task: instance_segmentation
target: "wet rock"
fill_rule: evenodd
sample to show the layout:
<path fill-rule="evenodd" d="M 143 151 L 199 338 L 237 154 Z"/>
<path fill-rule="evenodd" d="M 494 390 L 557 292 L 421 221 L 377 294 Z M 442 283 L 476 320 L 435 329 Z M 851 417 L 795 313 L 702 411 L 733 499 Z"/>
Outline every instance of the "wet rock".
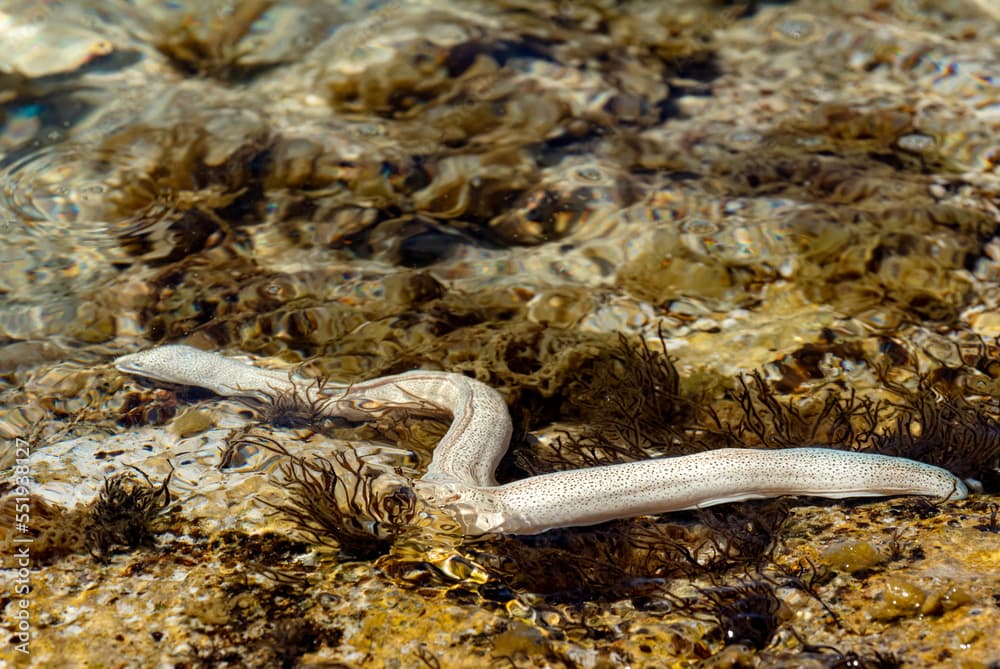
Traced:
<path fill-rule="evenodd" d="M 924 604 L 927 598 L 926 591 L 911 581 L 904 578 L 894 577 L 888 577 L 882 582 L 880 590 L 869 611 L 873 619 L 880 621 L 889 621 L 916 616 L 922 613 Z"/>
<path fill-rule="evenodd" d="M 866 541 L 850 541 L 834 544 L 823 551 L 822 556 L 828 565 L 835 570 L 855 574 L 869 570 L 880 564 L 885 560 L 878 550 L 870 543 Z"/>

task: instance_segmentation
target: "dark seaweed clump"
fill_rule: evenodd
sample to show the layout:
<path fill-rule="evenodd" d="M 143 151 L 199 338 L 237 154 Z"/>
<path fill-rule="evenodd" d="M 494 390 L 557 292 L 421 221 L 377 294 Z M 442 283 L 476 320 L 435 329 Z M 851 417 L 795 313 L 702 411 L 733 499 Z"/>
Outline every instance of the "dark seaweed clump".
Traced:
<path fill-rule="evenodd" d="M 882 387 L 896 397 L 879 401 L 861 395 L 832 383 L 813 393 L 812 400 L 805 408 L 788 401 L 758 371 L 739 378 L 730 396 L 736 404 L 735 418 L 704 426 L 721 444 L 776 448 L 785 448 L 811 444 L 904 457 L 946 468 L 960 477 L 982 480 L 987 490 L 998 489 L 996 469 L 1000 460 L 1000 402 L 993 391 L 1000 354 L 981 343 L 971 361 L 951 366 L 940 364 L 924 372 L 918 368 L 917 355 L 895 342 L 884 356 L 860 359 L 874 369 Z"/>
<path fill-rule="evenodd" d="M 712 617 L 718 624 L 724 645 L 742 644 L 761 650 L 769 644 L 780 624 L 778 613 L 781 605 L 772 585 L 764 580 L 747 581 L 734 585 L 710 588 L 699 590 L 706 600 L 695 606 L 695 611 L 702 611 Z"/>
<path fill-rule="evenodd" d="M 997 484 L 995 471 L 1000 459 L 1000 401 L 993 397 L 975 402 L 969 399 L 962 380 L 972 376 L 974 369 L 950 370 L 950 384 L 942 379 L 941 369 L 918 376 L 916 387 L 912 390 L 891 380 L 883 367 L 881 377 L 886 387 L 901 398 L 896 407 L 898 411 L 893 430 L 885 434 L 872 433 L 868 441 L 872 450 L 922 461 L 946 468 L 960 477 L 981 479 L 991 488 Z"/>
<path fill-rule="evenodd" d="M 585 419 L 591 431 L 586 434 L 586 440 L 623 445 L 633 456 L 655 452 L 683 452 L 686 439 L 682 428 L 693 416 L 695 402 L 681 394 L 679 374 L 670 356 L 651 347 L 644 338 L 635 343 L 620 333 L 618 346 L 600 359 L 595 360 L 589 370 L 583 370 L 582 379 L 571 387 L 570 402 L 575 413 Z M 659 331 L 658 336 L 661 347 L 666 351 L 663 333 Z"/>
<path fill-rule="evenodd" d="M 268 637 L 261 641 L 261 646 L 270 649 L 273 653 L 275 665 L 284 669 L 291 669 L 298 665 L 299 658 L 304 654 L 315 651 L 329 634 L 320 629 L 311 621 L 304 618 L 292 617 L 276 620 L 270 625 Z"/>
<path fill-rule="evenodd" d="M 698 518 L 711 532 L 709 540 L 712 548 L 712 556 L 705 566 L 711 571 L 719 572 L 738 567 L 749 567 L 771 561 L 778 544 L 781 530 L 789 516 L 790 504 L 786 498 L 775 499 L 726 505 L 723 509 L 704 508 L 697 513 Z"/>
<path fill-rule="evenodd" d="M 733 424 L 724 426 L 719 437 L 733 445 L 748 445 L 771 448 L 789 448 L 808 444 L 834 446 L 856 443 L 865 439 L 868 433 L 858 427 L 858 418 L 872 416 L 873 423 L 864 427 L 874 430 L 877 423 L 877 410 L 874 403 L 851 392 L 846 398 L 835 388 L 829 387 L 815 394 L 813 404 L 808 411 L 782 400 L 778 392 L 765 380 L 759 371 L 738 377 L 732 396 L 738 406 L 737 418 Z"/>
<path fill-rule="evenodd" d="M 286 460 L 279 469 L 284 481 L 283 486 L 289 494 L 289 502 L 270 505 L 294 521 L 301 532 L 317 543 L 337 548 L 346 556 L 359 559 L 369 559 L 386 552 L 396 538 L 412 521 L 416 512 L 416 497 L 411 487 L 395 486 L 389 493 L 376 489 L 383 472 L 366 465 L 353 451 L 336 451 L 328 457 L 300 457 L 292 454 L 274 440 L 257 435 L 244 437 L 262 447 L 284 455 Z"/>
<path fill-rule="evenodd" d="M 262 405 L 262 420 L 276 427 L 289 428 L 315 427 L 322 426 L 331 421 L 328 410 L 332 400 L 323 394 L 329 383 L 327 379 L 316 378 L 303 388 L 294 388 L 279 392 L 267 402 Z M 302 398 L 312 398 L 304 402 Z"/>
<path fill-rule="evenodd" d="M 137 469 L 118 473 L 105 479 L 104 487 L 90 509 L 87 542 L 93 555 L 104 560 L 114 548 L 121 546 L 131 549 L 143 546 L 151 546 L 154 542 L 153 521 L 171 505 L 171 495 L 168 486 L 173 474 L 173 469 L 160 485 L 155 485 L 143 471 Z"/>
<path fill-rule="evenodd" d="M 721 384 L 728 389 L 720 402 L 712 402 L 682 389 L 672 360 L 643 341 L 635 343 L 621 335 L 618 348 L 581 370 L 579 378 L 566 389 L 567 407 L 562 418 L 580 420 L 585 426 L 579 434 L 564 434 L 545 452 L 517 451 L 517 464 L 531 474 L 727 447 L 787 448 L 811 444 L 906 457 L 943 467 L 961 477 L 983 480 L 988 491 L 1000 486 L 996 470 L 1000 457 L 1000 401 L 994 388 L 1000 375 L 1000 347 L 981 342 L 971 354 L 965 352 L 959 365 L 940 364 L 928 370 L 919 370 L 916 354 L 897 341 L 879 345 L 883 355 L 867 356 L 856 342 L 829 342 L 820 348 L 824 355 L 846 355 L 856 363 L 870 366 L 893 399 L 872 399 L 841 383 L 830 383 L 812 391 L 808 403 L 789 401 L 784 395 L 798 386 L 786 376 L 772 382 L 756 371 Z M 794 378 L 822 379 L 822 371 L 815 367 L 822 355 L 812 349 L 795 358 L 800 367 Z"/>
<path fill-rule="evenodd" d="M 125 427 L 132 427 L 146 425 L 163 425 L 176 415 L 178 405 L 176 395 L 169 391 L 158 389 L 151 392 L 133 392 L 126 395 L 122 405 L 119 410 L 118 423 Z"/>
<path fill-rule="evenodd" d="M 24 531 L 0 533 L 0 550 L 15 550 L 15 541 L 23 534 L 30 535 L 32 559 L 39 564 L 50 564 L 69 555 L 88 553 L 103 563 L 117 550 L 154 546 L 159 522 L 169 509 L 176 508 L 169 487 L 173 474 L 173 468 L 161 483 L 155 483 L 142 470 L 131 468 L 106 478 L 96 498 L 89 504 L 68 508 L 48 502 L 42 496 L 30 495 L 27 501 L 31 510 L 31 526 Z M 12 495 L 0 501 L 0 527 L 15 527 L 15 509 L 21 512 Z"/>
<path fill-rule="evenodd" d="M 890 652 L 875 651 L 863 654 L 853 651 L 844 652 L 831 646 L 820 646 L 805 644 L 803 648 L 802 656 L 817 659 L 823 662 L 828 669 L 900 669 L 904 666 L 902 660 Z"/>
<path fill-rule="evenodd" d="M 717 578 L 735 569 L 753 570 L 770 563 L 780 539 L 780 530 L 788 516 L 788 504 L 783 500 L 765 500 L 732 505 L 730 514 L 713 511 L 698 512 L 699 523 L 644 518 L 615 522 L 584 530 L 555 530 L 538 535 L 518 537 L 490 537 L 462 548 L 472 561 L 482 566 L 507 588 L 515 592 L 543 593 L 552 602 L 632 600 L 636 602 L 650 602 L 657 599 L 666 581 L 673 578 Z"/>
<path fill-rule="evenodd" d="M 563 390 L 567 401 L 561 417 L 583 423 L 582 433 L 564 434 L 552 444 L 551 453 L 523 450 L 517 452 L 517 464 L 531 474 L 593 466 L 695 452 L 709 448 L 690 426 L 699 413 L 700 401 L 683 393 L 680 384 L 680 376 L 670 356 L 653 348 L 644 339 L 632 340 L 619 332 L 617 346 L 604 351 L 604 355 L 593 358 L 575 372 L 575 377 Z M 660 331 L 659 340 L 665 351 L 664 337 Z"/>

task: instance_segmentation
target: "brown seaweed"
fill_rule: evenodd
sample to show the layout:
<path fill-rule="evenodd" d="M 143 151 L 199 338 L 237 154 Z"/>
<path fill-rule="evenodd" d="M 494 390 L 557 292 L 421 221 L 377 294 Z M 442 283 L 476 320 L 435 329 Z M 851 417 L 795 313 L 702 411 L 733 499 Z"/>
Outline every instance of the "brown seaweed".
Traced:
<path fill-rule="evenodd" d="M 141 546 L 151 546 L 154 542 L 153 521 L 171 505 L 169 484 L 173 474 L 173 467 L 161 484 L 155 485 L 144 472 L 134 467 L 134 471 L 123 471 L 105 479 L 102 491 L 89 509 L 90 525 L 87 535 L 88 544 L 93 555 L 103 560 L 117 547 L 135 548 Z"/>
<path fill-rule="evenodd" d="M 705 601 L 694 608 L 711 616 L 717 622 L 724 645 L 742 644 L 761 650 L 769 644 L 781 622 L 778 614 L 781 604 L 771 584 L 762 580 L 746 580 L 733 585 L 699 589 Z"/>
<path fill-rule="evenodd" d="M 290 495 L 289 501 L 281 503 L 265 503 L 294 521 L 300 531 L 315 542 L 336 548 L 349 557 L 367 559 L 384 553 L 392 544 L 394 540 L 415 518 L 417 500 L 412 488 L 397 485 L 391 492 L 378 490 L 375 483 L 383 473 L 368 466 L 353 452 L 334 452 L 328 457 L 315 456 L 307 458 L 293 455 L 276 441 L 256 436 L 256 444 L 287 457 L 279 469 L 285 480 L 282 485 Z"/>

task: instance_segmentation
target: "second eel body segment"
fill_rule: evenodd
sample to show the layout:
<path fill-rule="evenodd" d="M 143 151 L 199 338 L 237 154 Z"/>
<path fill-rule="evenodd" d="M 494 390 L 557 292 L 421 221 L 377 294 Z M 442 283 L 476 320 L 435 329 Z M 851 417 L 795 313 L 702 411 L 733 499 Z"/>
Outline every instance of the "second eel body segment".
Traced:
<path fill-rule="evenodd" d="M 508 448 L 512 422 L 502 397 L 491 387 L 460 374 L 419 370 L 348 385 L 316 383 L 284 372 L 256 367 L 222 355 L 182 345 L 167 345 L 120 357 L 115 363 L 119 371 L 168 383 L 201 387 L 224 396 L 246 397 L 267 401 L 283 396 L 328 415 L 361 422 L 397 410 L 451 415 L 453 422 L 436 447 L 428 470 L 413 486 L 426 502 L 447 510 L 469 535 L 488 533 L 533 534 L 560 527 L 588 525 L 619 518 L 704 507 L 728 502 L 785 495 L 808 495 L 835 498 L 896 495 L 928 495 L 946 499 L 964 499 L 968 493 L 966 484 L 945 469 L 903 458 L 814 447 L 773 450 L 726 448 L 689 455 L 599 466 L 535 476 L 501 485 L 494 478 L 495 469 Z"/>

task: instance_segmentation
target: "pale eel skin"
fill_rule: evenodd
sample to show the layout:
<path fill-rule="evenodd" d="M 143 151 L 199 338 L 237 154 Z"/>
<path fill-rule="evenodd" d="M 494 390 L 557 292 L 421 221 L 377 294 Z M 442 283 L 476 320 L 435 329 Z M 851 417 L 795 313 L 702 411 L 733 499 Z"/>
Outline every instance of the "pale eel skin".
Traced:
<path fill-rule="evenodd" d="M 533 534 L 560 527 L 590 525 L 614 519 L 697 508 L 749 499 L 796 495 L 842 498 L 864 496 L 925 495 L 954 500 L 967 497 L 967 485 L 945 469 L 903 458 L 814 447 L 768 450 L 727 448 L 689 455 L 615 464 L 546 474 L 498 485 L 493 475 L 510 442 L 511 420 L 505 403 L 497 390 L 461 374 L 419 370 L 348 385 L 323 384 L 282 371 L 260 368 L 219 354 L 181 345 L 167 345 L 120 357 L 114 363 L 120 371 L 162 382 L 205 388 L 219 395 L 271 401 L 280 396 L 318 408 L 323 414 L 361 422 L 395 411 L 452 416 L 452 424 L 435 448 L 427 471 L 413 486 L 425 502 L 444 509 L 458 521 L 467 536 L 488 533 Z"/>

